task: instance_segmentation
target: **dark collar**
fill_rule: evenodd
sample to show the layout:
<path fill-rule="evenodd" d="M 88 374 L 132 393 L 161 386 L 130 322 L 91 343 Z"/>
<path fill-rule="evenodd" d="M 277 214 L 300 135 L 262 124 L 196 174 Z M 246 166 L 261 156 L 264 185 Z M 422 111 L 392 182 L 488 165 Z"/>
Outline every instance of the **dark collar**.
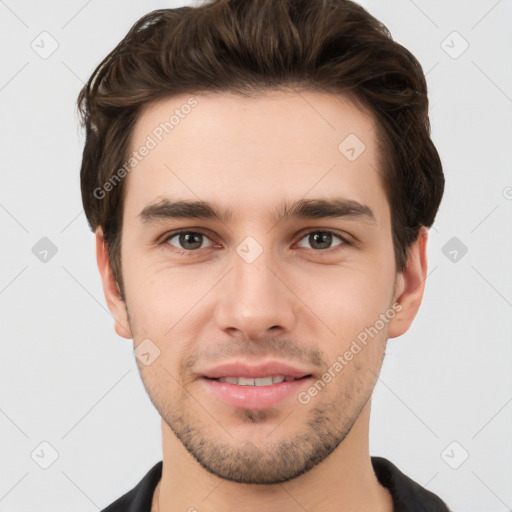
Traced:
<path fill-rule="evenodd" d="M 394 512 L 450 512 L 445 503 L 437 496 L 424 488 L 401 472 L 395 465 L 385 458 L 373 456 L 371 458 L 374 471 L 380 483 L 390 491 L 393 500 Z M 159 460 L 146 474 L 136 486 L 101 512 L 150 512 L 152 503 L 153 493 L 161 477 L 163 462 Z"/>
<path fill-rule="evenodd" d="M 395 465 L 385 458 L 373 456 L 371 458 L 374 471 L 381 485 L 387 488 L 391 494 L 395 512 L 450 512 L 446 504 L 435 494 L 421 486 L 399 470 Z"/>

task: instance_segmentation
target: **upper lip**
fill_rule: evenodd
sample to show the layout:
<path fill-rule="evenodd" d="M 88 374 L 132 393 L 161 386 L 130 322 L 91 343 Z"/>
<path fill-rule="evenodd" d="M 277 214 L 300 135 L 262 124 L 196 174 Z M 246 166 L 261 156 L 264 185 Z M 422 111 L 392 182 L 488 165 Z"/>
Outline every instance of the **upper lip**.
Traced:
<path fill-rule="evenodd" d="M 292 366 L 287 363 L 278 361 L 269 361 L 257 365 L 239 361 L 237 362 L 225 363 L 206 370 L 201 374 L 208 378 L 237 377 L 253 378 L 262 377 L 277 376 L 292 377 L 298 379 L 311 374 L 311 372 Z"/>

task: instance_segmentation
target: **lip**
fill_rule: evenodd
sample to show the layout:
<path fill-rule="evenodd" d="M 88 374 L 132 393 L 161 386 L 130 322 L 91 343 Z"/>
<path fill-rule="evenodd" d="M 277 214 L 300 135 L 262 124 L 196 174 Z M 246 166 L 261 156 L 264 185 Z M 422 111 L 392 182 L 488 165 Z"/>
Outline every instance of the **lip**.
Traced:
<path fill-rule="evenodd" d="M 264 363 L 256 365 L 252 365 L 238 361 L 237 362 L 225 363 L 207 370 L 201 372 L 202 376 L 212 379 L 224 377 L 244 377 L 248 378 L 265 377 L 279 375 L 299 379 L 307 375 L 313 374 L 309 370 L 294 367 L 284 362 L 276 361 L 268 361 Z"/>
<path fill-rule="evenodd" d="M 203 377 L 201 381 L 205 387 L 206 391 L 229 406 L 242 409 L 251 409 L 256 410 L 272 408 L 284 400 L 297 395 L 303 386 L 310 385 L 313 377 L 307 377 L 291 381 L 286 381 L 266 386 L 246 386 L 233 384 L 210 379 Z"/>
<path fill-rule="evenodd" d="M 301 369 L 279 361 L 269 361 L 256 365 L 250 365 L 244 362 L 238 361 L 237 362 L 225 363 L 202 372 L 200 379 L 207 393 L 212 395 L 229 406 L 241 409 L 248 409 L 259 410 L 273 407 L 293 396 L 297 395 L 302 387 L 309 385 L 313 379 L 313 373 L 307 369 Z M 250 378 L 276 376 L 278 375 L 297 379 L 292 381 L 285 381 L 266 386 L 245 386 L 212 380 L 224 377 L 243 377 Z"/>

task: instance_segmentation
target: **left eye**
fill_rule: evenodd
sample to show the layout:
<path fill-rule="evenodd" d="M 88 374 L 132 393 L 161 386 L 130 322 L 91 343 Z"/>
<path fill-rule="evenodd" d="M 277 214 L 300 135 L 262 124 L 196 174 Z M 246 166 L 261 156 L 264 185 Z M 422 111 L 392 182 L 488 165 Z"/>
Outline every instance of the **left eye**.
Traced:
<path fill-rule="evenodd" d="M 332 247 L 332 243 L 333 237 L 338 238 L 341 242 L 335 246 L 345 244 L 349 244 L 349 242 L 341 236 L 331 231 L 312 231 L 305 234 L 301 240 L 307 239 L 314 249 L 323 250 L 328 249 Z"/>

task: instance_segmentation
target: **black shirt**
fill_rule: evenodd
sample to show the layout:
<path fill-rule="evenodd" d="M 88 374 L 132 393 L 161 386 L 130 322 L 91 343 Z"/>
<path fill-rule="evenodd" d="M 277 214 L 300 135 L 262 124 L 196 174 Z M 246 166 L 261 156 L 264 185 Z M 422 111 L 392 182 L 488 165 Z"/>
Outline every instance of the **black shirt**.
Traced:
<path fill-rule="evenodd" d="M 450 512 L 445 503 L 437 496 L 424 488 L 401 472 L 397 467 L 385 458 L 372 456 L 371 459 L 374 471 L 380 483 L 390 491 L 392 497 L 395 512 Z M 101 512 L 151 512 L 151 507 L 154 491 L 161 477 L 162 471 L 162 460 L 152 467 L 139 483 L 131 490 L 118 499 Z"/>

